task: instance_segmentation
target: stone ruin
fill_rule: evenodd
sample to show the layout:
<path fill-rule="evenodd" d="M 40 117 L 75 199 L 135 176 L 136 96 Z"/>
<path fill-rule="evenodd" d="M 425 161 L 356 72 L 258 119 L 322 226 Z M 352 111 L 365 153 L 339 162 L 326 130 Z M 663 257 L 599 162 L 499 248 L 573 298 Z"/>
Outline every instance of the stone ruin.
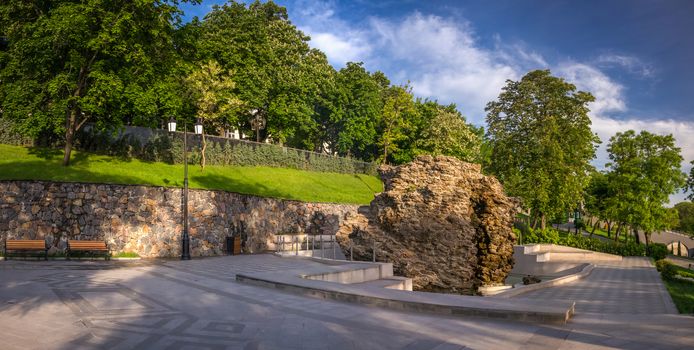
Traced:
<path fill-rule="evenodd" d="M 392 262 L 396 274 L 412 278 L 414 290 L 467 294 L 475 294 L 480 286 L 501 285 L 513 266 L 513 247 L 517 239 L 511 227 L 519 204 L 515 199 L 506 196 L 502 186 L 495 178 L 482 174 L 480 165 L 463 162 L 453 157 L 439 156 L 420 156 L 413 162 L 395 167 L 383 166 L 379 171 L 385 187 L 384 192 L 378 194 L 368 207 L 361 207 L 358 213 L 347 219 L 337 233 L 337 240 L 348 257 L 352 246 L 355 260 L 371 261 L 374 241 L 376 245 L 376 261 Z"/>

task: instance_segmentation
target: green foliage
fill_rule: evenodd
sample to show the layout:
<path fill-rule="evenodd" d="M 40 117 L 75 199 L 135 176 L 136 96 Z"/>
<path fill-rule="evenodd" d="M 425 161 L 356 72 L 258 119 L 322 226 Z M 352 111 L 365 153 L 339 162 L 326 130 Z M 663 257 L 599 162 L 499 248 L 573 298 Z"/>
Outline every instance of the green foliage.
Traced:
<path fill-rule="evenodd" d="M 680 202 L 673 207 L 677 210 L 679 220 L 678 221 L 678 225 L 674 228 L 676 229 L 694 236 L 694 202 Z"/>
<path fill-rule="evenodd" d="M 543 230 L 539 229 L 535 230 L 529 228 L 527 234 L 523 236 L 523 244 L 538 243 L 555 244 L 599 252 L 625 256 L 645 256 L 645 248 L 643 245 L 632 243 L 623 244 L 614 242 L 606 242 L 596 238 L 589 238 L 581 235 L 567 234 L 561 234 L 556 230 L 550 228 Z"/>
<path fill-rule="evenodd" d="M 189 167 L 190 188 L 221 190 L 267 197 L 272 197 L 314 202 L 326 202 L 367 204 L 374 198 L 374 193 L 382 191 L 382 185 L 379 179 L 373 176 L 363 175 L 316 172 L 284 168 L 223 166 L 210 165 L 202 172 L 199 167 Z M 27 148 L 5 145 L 0 145 L 0 180 L 30 180 L 149 185 L 171 187 L 183 187 L 183 166 L 178 164 L 171 165 L 159 162 L 145 162 L 135 159 L 126 159 L 77 151 L 72 166 L 68 167 L 60 166 L 61 152 L 55 149 Z"/>
<path fill-rule="evenodd" d="M 334 173 L 377 175 L 377 165 L 373 163 L 367 163 L 347 158 L 318 154 L 276 145 L 251 143 L 208 137 L 212 141 L 206 152 L 207 164 L 221 166 L 265 166 Z M 154 162 L 162 162 L 170 164 L 183 164 L 183 142 L 181 133 L 174 137 L 159 132 L 149 141 L 145 145 L 141 145 L 137 139 L 126 136 L 114 137 L 112 132 L 89 129 L 80 133 L 77 139 L 77 146 L 82 150 L 129 159 L 134 158 Z M 196 164 L 200 162 L 200 154 L 198 145 L 193 145 L 189 150 L 189 164 Z M 192 138 L 196 136 L 189 135 L 189 144 Z"/>
<path fill-rule="evenodd" d="M 677 266 L 661 258 L 662 259 L 656 259 L 656 269 L 660 272 L 663 279 L 668 280 L 673 280 L 678 273 L 677 270 Z"/>
<path fill-rule="evenodd" d="M 665 279 L 665 285 L 673 300 L 679 312 L 683 314 L 694 314 L 694 282 L 674 279 L 670 280 Z"/>
<path fill-rule="evenodd" d="M 135 252 L 130 252 L 122 251 L 124 252 L 120 252 L 114 255 L 112 255 L 112 257 L 117 258 L 137 258 L 140 256 Z"/>
<path fill-rule="evenodd" d="M 440 108 L 436 108 L 435 115 L 425 123 L 427 124 L 420 133 L 416 143 L 416 147 L 418 152 L 436 155 L 443 155 L 452 156 L 468 162 L 472 162 L 479 161 L 480 157 L 481 138 L 475 127 L 466 123 L 465 119 L 458 111 Z"/>
<path fill-rule="evenodd" d="M 120 125 L 135 112 L 157 112 L 161 84 L 151 84 L 168 73 L 175 58 L 173 40 L 174 24 L 180 21 L 180 12 L 177 7 L 178 1 L 148 1 L 106 2 L 98 0 L 80 1 L 49 1 L 35 2 L 30 6 L 20 1 L 3 2 L 0 6 L 0 23 L 9 44 L 5 57 L 5 64 L 0 74 L 3 117 L 14 119 L 23 134 L 35 137 L 45 131 L 64 135 L 65 149 L 64 165 L 68 165 L 74 135 L 88 119 L 99 128 Z"/>
<path fill-rule="evenodd" d="M 648 245 L 647 250 L 647 255 L 657 261 L 663 259 L 665 259 L 669 253 L 669 252 L 666 245 L 665 244 L 657 243 L 652 243 Z"/>
<path fill-rule="evenodd" d="M 610 139 L 607 149 L 611 163 L 606 165 L 612 170 L 607 174 L 610 187 L 614 194 L 611 206 L 615 216 L 621 221 L 644 231 L 647 237 L 653 232 L 657 230 L 667 229 L 673 222 L 674 212 L 667 210 L 664 206 L 669 200 L 669 196 L 683 186 L 685 181 L 685 175 L 679 170 L 682 159 L 679 148 L 675 146 L 675 141 L 672 135 L 657 135 L 642 130 L 638 135 L 632 130 L 622 133 L 618 133 Z"/>
<path fill-rule="evenodd" d="M 576 208 L 581 201 L 588 179 L 587 175 L 592 168 L 590 161 L 595 157 L 595 148 L 600 139 L 590 129 L 591 122 L 588 116 L 588 104 L 595 99 L 590 93 L 576 90 L 575 86 L 559 78 L 552 76 L 548 70 L 538 70 L 527 73 L 520 81 L 508 81 L 497 100 L 487 104 L 487 138 L 491 147 L 491 163 L 488 170 L 499 178 L 510 195 L 522 198 L 525 204 L 544 226 L 546 220 Z"/>
<path fill-rule="evenodd" d="M 15 122 L 9 119 L 3 118 L 0 115 L 0 143 L 3 144 L 22 146 L 33 145 L 33 138 L 23 135 L 18 129 Z"/>

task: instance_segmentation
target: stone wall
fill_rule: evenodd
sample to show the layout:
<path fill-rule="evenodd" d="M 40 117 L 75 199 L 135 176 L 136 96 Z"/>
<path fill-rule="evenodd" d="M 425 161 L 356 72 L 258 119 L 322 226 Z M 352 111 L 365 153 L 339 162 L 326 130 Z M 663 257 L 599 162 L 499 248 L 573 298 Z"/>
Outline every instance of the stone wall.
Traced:
<path fill-rule="evenodd" d="M 135 252 L 144 257 L 180 257 L 182 225 L 182 189 L 159 187 L 29 181 L 0 181 L 0 244 L 4 244 L 4 239 L 45 239 L 51 247 L 51 252 L 64 251 L 67 239 L 106 240 L 113 252 Z M 242 235 L 246 253 L 256 253 L 272 248 L 273 234 L 287 233 L 335 234 L 348 213 L 355 213 L 358 206 L 326 203 L 312 203 L 259 197 L 219 191 L 189 190 L 189 224 L 191 240 L 191 255 L 197 256 L 223 255 L 225 238 L 235 233 Z"/>

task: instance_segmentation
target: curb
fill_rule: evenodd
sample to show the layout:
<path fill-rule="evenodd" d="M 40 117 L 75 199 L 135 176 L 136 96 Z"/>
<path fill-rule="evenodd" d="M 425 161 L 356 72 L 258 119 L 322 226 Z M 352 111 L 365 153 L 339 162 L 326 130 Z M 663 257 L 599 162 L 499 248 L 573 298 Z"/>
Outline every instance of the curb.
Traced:
<path fill-rule="evenodd" d="M 569 275 L 546 281 L 534 284 L 515 287 L 510 290 L 493 295 L 496 297 L 503 298 L 510 298 L 527 292 L 570 283 L 583 278 L 589 275 L 596 266 L 593 264 L 589 264 L 581 270 L 582 271 Z"/>

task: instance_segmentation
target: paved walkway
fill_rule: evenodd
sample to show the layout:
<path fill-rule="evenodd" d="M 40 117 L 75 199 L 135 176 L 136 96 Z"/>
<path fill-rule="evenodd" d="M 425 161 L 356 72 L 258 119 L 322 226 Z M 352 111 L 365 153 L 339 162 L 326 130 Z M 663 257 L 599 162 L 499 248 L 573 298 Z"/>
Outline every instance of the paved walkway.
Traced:
<path fill-rule="evenodd" d="M 648 258 L 632 257 L 626 257 L 620 262 L 598 265 L 588 277 L 566 285 L 538 290 L 522 294 L 517 297 L 544 300 L 576 300 L 576 314 L 594 313 L 607 314 L 678 314 L 676 308 L 662 282 L 658 272 Z"/>
<path fill-rule="evenodd" d="M 0 341 L 3 350 L 16 349 L 353 349 L 583 349 L 587 348 L 666 349 L 690 348 L 694 342 L 694 318 L 675 315 L 578 313 L 567 326 L 552 326 L 476 318 L 458 318 L 424 314 L 404 313 L 331 301 L 313 299 L 233 282 L 233 276 L 240 271 L 282 269 L 312 262 L 263 255 L 212 258 L 189 261 L 148 262 L 125 264 L 114 262 L 9 261 L 0 263 Z"/>

